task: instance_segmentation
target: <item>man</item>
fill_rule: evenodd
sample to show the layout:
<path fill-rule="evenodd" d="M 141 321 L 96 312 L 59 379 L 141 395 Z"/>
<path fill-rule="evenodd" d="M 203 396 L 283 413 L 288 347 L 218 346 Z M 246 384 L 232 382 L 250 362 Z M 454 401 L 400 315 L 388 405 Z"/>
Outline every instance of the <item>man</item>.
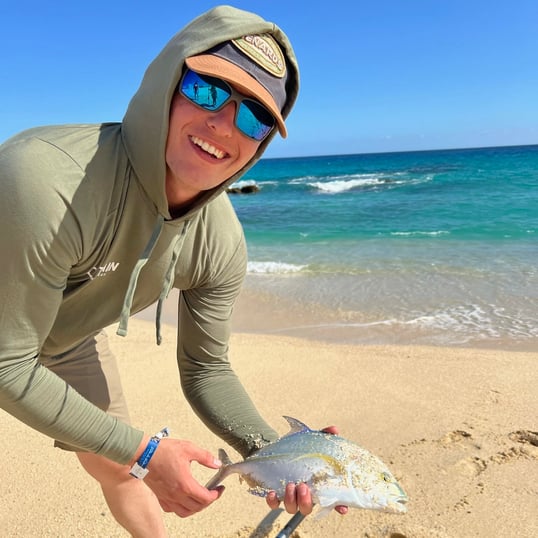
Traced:
<path fill-rule="evenodd" d="M 195 481 L 190 472 L 191 460 L 214 469 L 221 464 L 208 452 L 185 440 L 163 439 L 166 431 L 152 437 L 130 425 L 115 362 L 102 329 L 119 321 L 118 334 L 126 335 L 128 317 L 158 300 L 160 306 L 172 286 L 180 289 L 177 356 L 183 390 L 195 412 L 211 430 L 244 455 L 278 435 L 260 416 L 230 367 L 227 356 L 231 312 L 246 270 L 246 248 L 242 230 L 224 190 L 258 160 L 277 130 L 286 137 L 285 122 L 298 93 L 299 75 L 293 50 L 283 31 L 258 16 L 229 7 L 218 7 L 200 16 L 178 33 L 152 62 L 121 123 L 43 127 L 26 131 L 5 142 L 0 149 L 0 234 L 0 403 L 8 413 L 56 440 L 56 446 L 75 451 L 84 469 L 99 481 L 113 516 L 134 536 L 165 536 L 160 508 L 185 517 L 202 510 L 219 497 L 223 488 L 211 492 Z M 289 485 L 285 501 L 287 510 L 309 512 L 312 504 L 308 487 Z M 196 103 L 195 83 L 197 88 L 216 86 L 213 104 Z M 272 493 L 267 502 L 274 508 L 279 502 Z"/>

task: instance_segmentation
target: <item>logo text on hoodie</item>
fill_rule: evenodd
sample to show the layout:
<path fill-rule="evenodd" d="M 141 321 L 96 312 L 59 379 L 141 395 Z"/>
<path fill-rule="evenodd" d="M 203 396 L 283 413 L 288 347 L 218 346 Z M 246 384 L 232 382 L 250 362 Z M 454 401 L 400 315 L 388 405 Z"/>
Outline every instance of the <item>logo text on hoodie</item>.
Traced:
<path fill-rule="evenodd" d="M 111 272 L 115 271 L 119 265 L 119 262 L 109 262 L 102 266 L 95 266 L 86 273 L 89 277 L 92 280 L 98 277 L 102 277 Z"/>

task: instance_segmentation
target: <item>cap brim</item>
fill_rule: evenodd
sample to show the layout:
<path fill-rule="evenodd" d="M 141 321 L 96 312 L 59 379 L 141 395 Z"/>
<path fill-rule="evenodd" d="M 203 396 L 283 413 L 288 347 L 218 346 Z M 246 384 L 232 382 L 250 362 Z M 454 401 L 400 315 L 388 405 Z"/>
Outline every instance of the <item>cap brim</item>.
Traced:
<path fill-rule="evenodd" d="M 255 98 L 261 102 L 271 113 L 275 117 L 278 127 L 280 133 L 283 138 L 287 138 L 287 130 L 279 108 L 268 90 L 253 77 L 241 68 L 230 62 L 214 55 L 207 54 L 189 57 L 185 61 L 186 65 L 195 72 L 223 79 L 230 83 L 239 91 Z"/>

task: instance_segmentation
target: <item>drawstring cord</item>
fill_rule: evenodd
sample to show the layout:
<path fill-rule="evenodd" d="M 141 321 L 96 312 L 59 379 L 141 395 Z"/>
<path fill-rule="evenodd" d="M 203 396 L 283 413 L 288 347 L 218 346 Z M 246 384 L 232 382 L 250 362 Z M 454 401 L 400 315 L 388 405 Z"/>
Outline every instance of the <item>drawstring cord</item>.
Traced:
<path fill-rule="evenodd" d="M 157 345 L 160 345 L 162 341 L 161 330 L 161 320 L 162 306 L 164 301 L 168 296 L 173 285 L 176 265 L 183 242 L 189 223 L 190 222 L 186 221 L 181 233 L 177 238 L 173 250 L 172 258 L 167 271 L 157 306 L 155 323 L 156 325 L 156 339 Z"/>
<path fill-rule="evenodd" d="M 141 256 L 132 271 L 121 311 L 119 324 L 116 334 L 123 336 L 127 335 L 128 322 L 131 312 L 132 305 L 139 275 L 142 269 L 149 259 L 161 233 L 164 222 L 164 217 L 159 215 L 151 236 Z M 187 220 L 177 238 L 174 246 L 171 260 L 166 274 L 158 301 L 155 321 L 156 327 L 156 337 L 157 345 L 160 345 L 162 341 L 161 330 L 161 322 L 162 304 L 167 297 L 173 285 L 175 273 L 175 268 L 187 229 L 189 223 Z"/>
<path fill-rule="evenodd" d="M 131 274 L 126 294 L 124 300 L 120 316 L 119 326 L 116 333 L 121 336 L 126 336 L 127 334 L 128 320 L 130 316 L 132 304 L 137 283 L 140 272 L 149 259 L 163 227 L 164 219 L 163 215 L 158 215 L 157 221 L 150 238 L 141 256 L 137 262 Z"/>

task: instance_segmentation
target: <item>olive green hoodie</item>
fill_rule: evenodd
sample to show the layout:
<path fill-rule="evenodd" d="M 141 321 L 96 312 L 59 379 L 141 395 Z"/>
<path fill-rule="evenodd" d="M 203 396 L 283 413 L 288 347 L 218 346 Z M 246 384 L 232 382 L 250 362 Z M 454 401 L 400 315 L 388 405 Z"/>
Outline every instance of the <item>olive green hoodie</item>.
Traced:
<path fill-rule="evenodd" d="M 250 13 L 222 5 L 202 15 L 173 37 L 149 67 L 121 123 L 43 127 L 22 132 L 0 146 L 0 275 L 0 403 L 3 409 L 35 429 L 68 444 L 126 464 L 141 443 L 142 432 L 102 412 L 41 364 L 39 358 L 62 354 L 101 329 L 119 321 L 119 334 L 126 335 L 128 317 L 165 297 L 172 286 L 180 289 L 177 357 L 183 390 L 194 410 L 212 430 L 245 455 L 261 441 L 273 439 L 277 434 L 263 421 L 232 371 L 227 358 L 231 311 L 246 272 L 246 248 L 243 232 L 224 190 L 258 160 L 274 133 L 262 143 L 255 157 L 245 168 L 217 188 L 202 194 L 196 205 L 178 219 L 170 216 L 165 191 L 165 152 L 170 104 L 182 72 L 185 58 L 202 52 L 222 42 L 248 34 L 270 33 L 283 48 L 290 73 L 283 116 L 287 117 L 297 95 L 299 78 L 295 56 L 286 35 L 276 26 Z"/>

